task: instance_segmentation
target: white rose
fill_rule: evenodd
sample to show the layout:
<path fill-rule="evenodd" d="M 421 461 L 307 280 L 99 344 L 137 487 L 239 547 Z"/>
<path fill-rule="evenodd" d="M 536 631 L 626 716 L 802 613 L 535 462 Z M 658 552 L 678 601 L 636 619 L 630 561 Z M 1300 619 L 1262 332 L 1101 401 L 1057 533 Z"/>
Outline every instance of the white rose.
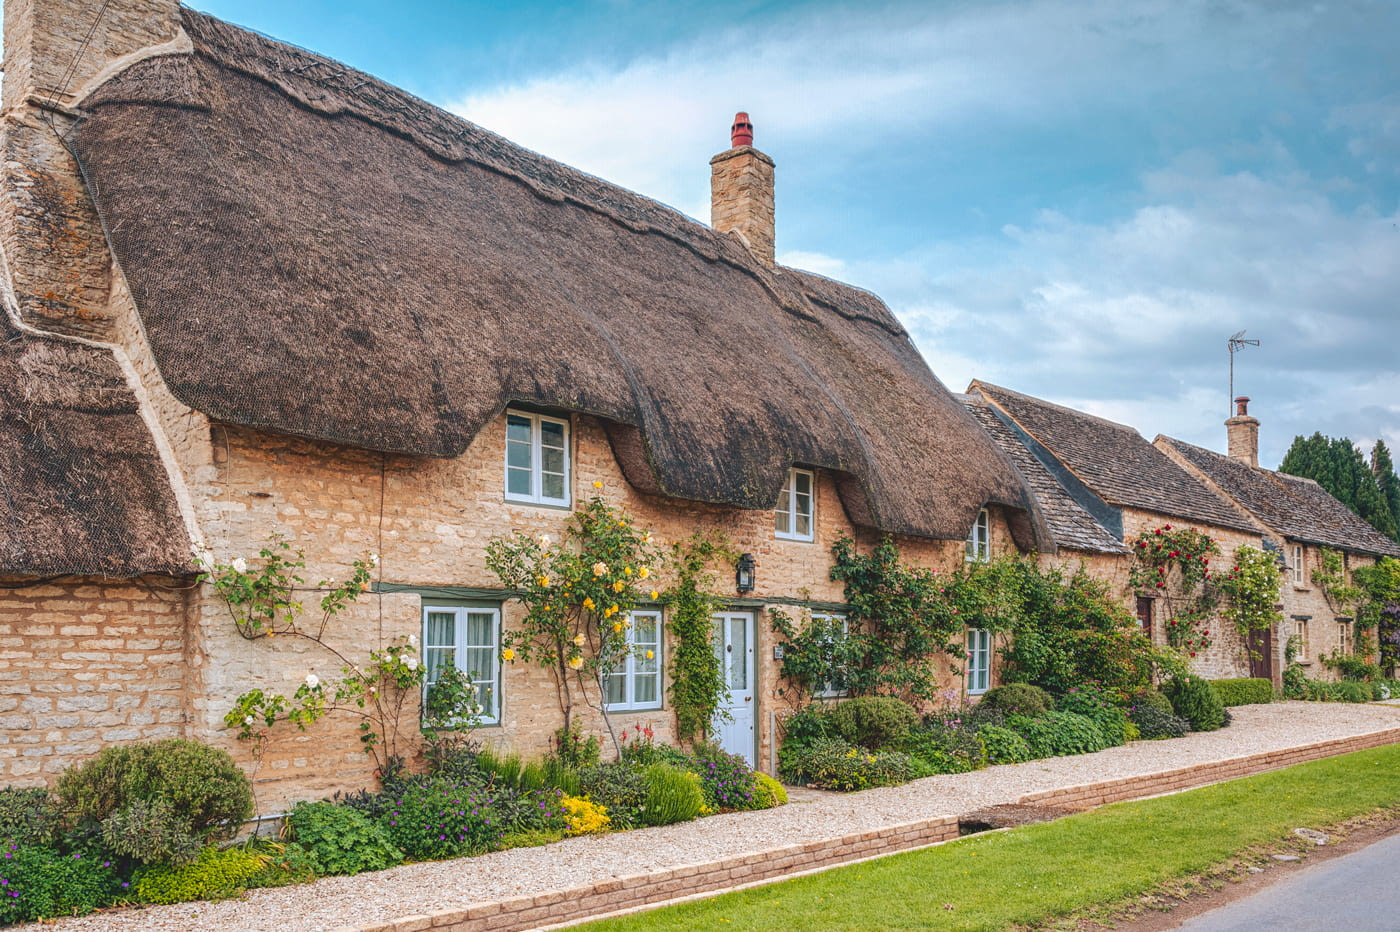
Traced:
<path fill-rule="evenodd" d="M 403 662 L 406 667 L 411 670 L 416 669 L 417 665 L 417 659 L 413 656 L 407 656 Z"/>
<path fill-rule="evenodd" d="M 379 554 L 375 553 L 371 553 L 369 557 L 369 561 L 371 565 L 376 567 L 379 565 L 380 559 Z"/>
<path fill-rule="evenodd" d="M 248 725 L 252 725 L 255 720 L 251 714 L 245 717 L 244 723 Z"/>
<path fill-rule="evenodd" d="M 547 548 L 550 544 L 551 540 L 549 535 L 543 533 L 538 536 L 538 543 L 541 548 Z"/>
<path fill-rule="evenodd" d="M 307 687 L 314 689 L 319 685 L 319 678 L 314 674 L 308 674 L 305 680 L 305 683 Z"/>
<path fill-rule="evenodd" d="M 245 573 L 248 567 L 246 561 L 240 557 L 236 557 L 231 562 L 230 566 L 238 573 Z"/>
<path fill-rule="evenodd" d="M 407 637 L 409 645 L 416 647 L 418 644 L 418 639 L 416 634 L 411 634 Z"/>

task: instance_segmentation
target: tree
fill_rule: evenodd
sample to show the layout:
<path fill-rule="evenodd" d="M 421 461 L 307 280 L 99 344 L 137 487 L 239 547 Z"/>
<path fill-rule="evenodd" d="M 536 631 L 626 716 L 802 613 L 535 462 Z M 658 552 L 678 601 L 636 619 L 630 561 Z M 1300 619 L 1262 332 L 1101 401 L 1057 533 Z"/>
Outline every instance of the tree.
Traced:
<path fill-rule="evenodd" d="M 1373 471 L 1361 451 L 1348 438 L 1325 438 L 1318 432 L 1308 438 L 1296 437 L 1280 467 L 1282 472 L 1314 480 L 1336 498 L 1387 537 L 1400 540 L 1400 528 Z"/>
<path fill-rule="evenodd" d="M 1383 440 L 1377 440 L 1371 452 L 1371 468 L 1382 494 L 1397 524 L 1400 525 L 1400 478 L 1397 474 L 1389 451 Z M 1394 535 L 1396 540 L 1400 540 L 1400 535 Z"/>

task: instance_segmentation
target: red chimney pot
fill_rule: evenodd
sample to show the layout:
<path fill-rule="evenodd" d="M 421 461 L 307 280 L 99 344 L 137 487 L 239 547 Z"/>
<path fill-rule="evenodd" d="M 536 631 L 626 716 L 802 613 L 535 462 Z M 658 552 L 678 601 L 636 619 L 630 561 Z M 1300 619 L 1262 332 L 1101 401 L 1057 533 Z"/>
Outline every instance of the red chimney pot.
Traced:
<path fill-rule="evenodd" d="M 747 112 L 737 112 L 731 130 L 731 147 L 735 148 L 745 146 L 753 146 L 753 127 Z"/>
<path fill-rule="evenodd" d="M 1237 416 L 1247 416 L 1247 404 L 1251 399 L 1247 396 L 1237 396 L 1234 400 L 1237 406 Z"/>

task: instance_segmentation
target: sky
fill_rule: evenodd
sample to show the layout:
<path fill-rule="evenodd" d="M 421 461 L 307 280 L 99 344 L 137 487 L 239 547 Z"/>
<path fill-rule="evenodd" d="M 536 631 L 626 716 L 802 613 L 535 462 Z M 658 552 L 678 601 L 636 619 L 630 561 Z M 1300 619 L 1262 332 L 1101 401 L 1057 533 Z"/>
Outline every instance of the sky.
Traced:
<path fill-rule="evenodd" d="M 197 9 L 356 66 L 523 145 L 709 222 L 709 156 L 726 149 L 734 112 L 749 111 L 757 146 L 776 160 L 777 260 L 871 289 L 887 302 L 943 383 L 958 392 L 974 377 L 1129 424 L 1149 439 L 1160 433 L 1224 451 L 1231 335 L 1261 341 L 1236 353 L 1234 384 L 1260 422 L 1260 465 L 1276 467 L 1295 435 L 1317 432 L 1400 449 L 1400 250 L 1400 5 L 1392 0 L 1311 3 L 1168 0 L 978 0 L 974 2 L 646 2 L 504 3 L 334 0 L 189 0 Z"/>

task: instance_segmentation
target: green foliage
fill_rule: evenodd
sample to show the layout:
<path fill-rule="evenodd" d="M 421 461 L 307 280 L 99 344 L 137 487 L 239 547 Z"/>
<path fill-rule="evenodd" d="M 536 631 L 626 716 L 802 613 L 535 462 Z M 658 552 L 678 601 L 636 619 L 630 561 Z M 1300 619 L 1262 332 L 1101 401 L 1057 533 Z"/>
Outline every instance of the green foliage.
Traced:
<path fill-rule="evenodd" d="M 302 802 L 295 805 L 286 818 L 286 831 L 319 865 L 319 873 L 351 875 L 370 870 L 381 870 L 403 861 L 403 853 L 394 844 L 383 828 L 356 809 L 327 802 Z"/>
<path fill-rule="evenodd" d="M 662 763 L 655 763 L 645 768 L 643 775 L 647 790 L 644 809 L 641 815 L 641 823 L 652 826 L 665 825 L 692 820 L 698 817 L 706 804 L 699 776 Z"/>
<path fill-rule="evenodd" d="M 556 842 L 565 837 L 565 829 L 538 829 L 508 832 L 502 837 L 499 843 L 499 848 L 503 850 L 515 848 L 538 847 Z"/>
<path fill-rule="evenodd" d="M 114 854 L 144 864 L 188 864 L 198 855 L 201 845 L 199 837 L 191 831 L 186 821 L 169 800 L 161 798 L 151 800 L 134 799 L 125 807 L 114 812 L 101 823 L 100 832 L 104 848 Z"/>
<path fill-rule="evenodd" d="M 1109 747 L 1109 742 L 1091 719 L 1073 712 L 1051 711 L 1035 719 L 1014 715 L 1007 717 L 1006 725 L 1025 739 L 1034 758 L 1075 755 L 1094 752 Z"/>
<path fill-rule="evenodd" d="M 555 756 L 564 767 L 576 770 L 596 765 L 600 760 L 601 744 L 600 738 L 595 735 L 583 736 L 577 721 L 555 731 L 553 742 L 553 752 Z"/>
<path fill-rule="evenodd" d="M 985 766 L 987 762 L 987 751 L 981 740 L 977 724 L 963 720 L 959 712 L 941 716 L 931 716 L 901 739 L 893 748 L 907 753 L 913 761 L 916 777 L 936 774 L 969 772 Z"/>
<path fill-rule="evenodd" d="M 135 875 L 131 889 L 137 899 L 146 903 L 167 904 L 198 900 L 213 900 L 224 899 L 241 894 L 253 878 L 263 871 L 269 859 L 266 855 L 239 846 L 223 850 L 206 846 L 191 863 L 180 866 L 162 864 L 143 869 Z"/>
<path fill-rule="evenodd" d="M 1206 679 L 1190 674 L 1182 674 L 1170 678 L 1163 686 L 1163 692 L 1171 702 L 1175 714 L 1187 720 L 1193 731 L 1214 731 L 1226 724 L 1225 710 L 1220 698 Z"/>
<path fill-rule="evenodd" d="M 1379 665 L 1368 662 L 1359 657 L 1343 654 L 1339 651 L 1329 655 L 1324 655 L 1320 659 L 1324 666 L 1337 672 L 1345 679 L 1363 682 L 1371 682 L 1382 678 L 1382 672 Z"/>
<path fill-rule="evenodd" d="M 770 608 L 770 620 L 774 632 L 783 639 L 784 654 L 779 673 L 783 679 L 799 688 L 801 697 L 805 699 L 828 690 L 844 692 L 850 688 L 847 682 L 848 657 L 858 650 L 858 644 L 846 640 L 847 622 L 841 617 L 815 617 L 809 611 L 800 626 L 787 614 L 776 608 Z"/>
<path fill-rule="evenodd" d="M 846 700 L 834 706 L 827 714 L 828 721 L 840 736 L 850 743 L 874 750 L 898 744 L 919 722 L 918 713 L 906 703 L 893 697 L 864 696 Z"/>
<path fill-rule="evenodd" d="M 647 803 L 648 788 L 642 773 L 622 761 L 598 764 L 582 769 L 578 772 L 583 797 L 606 808 L 612 828 L 629 829 L 641 825 L 643 810 Z"/>
<path fill-rule="evenodd" d="M 452 783 L 439 779 L 430 779 L 406 786 L 392 808 L 382 816 L 379 823 L 392 844 L 403 851 L 407 857 L 418 860 L 444 859 L 469 854 L 478 854 L 492 849 L 504 833 L 504 820 L 496 808 L 493 794 L 477 785 Z"/>
<path fill-rule="evenodd" d="M 161 860 L 187 850 L 180 839 L 189 835 L 201 842 L 231 838 L 253 811 L 252 794 L 248 779 L 226 752 L 195 742 L 177 738 L 157 742 L 111 747 L 61 775 L 54 791 L 73 827 L 99 828 L 111 818 L 116 822 L 162 827 L 163 839 L 139 854 L 140 845 L 131 845 L 132 855 L 143 861 Z"/>
<path fill-rule="evenodd" d="M 1348 582 L 1344 555 L 1337 551 L 1324 547 L 1319 550 L 1319 559 L 1311 574 L 1311 580 L 1324 594 L 1329 606 L 1337 613 L 1345 613 L 1356 606 L 1364 594 L 1361 588 Z"/>
<path fill-rule="evenodd" d="M 714 591 L 715 577 L 709 568 L 711 561 L 718 559 L 737 559 L 737 555 L 725 540 L 697 532 L 688 541 L 674 545 L 671 560 L 676 580 L 664 595 L 667 612 L 666 626 L 671 635 L 669 698 L 676 717 L 678 738 L 685 740 L 708 734 L 714 719 L 729 691 L 724 678 L 720 660 L 713 648 L 713 615 L 726 605 L 726 596 Z"/>
<path fill-rule="evenodd" d="M 22 847 L 44 847 L 55 841 L 62 828 L 62 817 L 48 791 L 43 788 L 26 788 L 5 786 L 0 788 L 0 848 L 15 845 Z"/>
<path fill-rule="evenodd" d="M 1347 438 L 1326 438 L 1318 432 L 1308 438 L 1296 437 L 1279 468 L 1283 472 L 1314 480 L 1336 498 L 1387 537 L 1397 540 L 1397 523 L 1374 472 L 1359 449 Z"/>
<path fill-rule="evenodd" d="M 781 783 L 766 774 L 756 772 L 755 777 L 758 799 L 763 803 L 755 808 L 771 808 L 788 804 L 789 798 L 786 789 Z"/>
<path fill-rule="evenodd" d="M 984 693 L 978 704 L 978 709 L 985 711 L 997 711 L 1007 714 L 1017 714 L 1033 718 L 1042 715 L 1053 707 L 1053 700 L 1045 690 L 1029 683 L 1011 683 L 1001 686 L 995 687 Z"/>
<path fill-rule="evenodd" d="M 1119 746 L 1126 742 L 1128 719 L 1126 713 L 1116 704 L 1108 693 L 1094 684 L 1090 683 L 1073 688 L 1059 698 L 1056 704 L 1060 710 L 1079 714 L 1094 722 L 1109 746 Z"/>
<path fill-rule="evenodd" d="M 801 782 L 824 789 L 854 791 L 879 786 L 889 786 L 907 783 L 912 776 L 912 765 L 908 755 L 892 751 L 873 752 L 851 745 L 839 738 L 822 738 L 793 754 L 788 762 L 791 771 L 784 775 L 792 782 Z"/>
<path fill-rule="evenodd" d="M 501 829 L 505 834 L 535 831 L 563 831 L 565 822 L 562 799 L 565 794 L 556 787 L 546 787 L 517 793 L 506 790 L 493 793 L 493 805 Z M 501 841 L 497 847 L 508 847 Z"/>
<path fill-rule="evenodd" d="M 1234 678 L 1208 681 L 1225 707 L 1269 703 L 1273 701 L 1273 686 L 1270 680 L 1262 678 Z"/>
<path fill-rule="evenodd" d="M 116 889 L 117 878 L 109 862 L 80 854 L 66 854 L 49 847 L 7 845 L 0 863 L 0 925 L 71 915 L 82 915 L 110 902 Z"/>
<path fill-rule="evenodd" d="M 1275 607 L 1279 600 L 1281 577 L 1279 565 L 1271 554 L 1245 545 L 1236 548 L 1232 569 L 1217 580 L 1220 591 L 1224 598 L 1222 617 L 1233 624 L 1243 639 L 1252 631 L 1266 629 L 1283 622 L 1283 616 Z"/>
<path fill-rule="evenodd" d="M 1194 528 L 1175 529 L 1169 524 L 1149 532 L 1142 532 L 1133 546 L 1135 562 L 1130 572 L 1130 584 L 1142 594 L 1156 595 L 1164 618 L 1168 644 L 1192 657 L 1212 644 L 1209 628 L 1218 597 L 1216 587 L 1211 583 L 1210 558 L 1219 554 L 1219 548 L 1213 538 Z"/>
<path fill-rule="evenodd" d="M 1190 732 L 1190 723 L 1174 713 L 1170 702 L 1165 695 L 1156 690 L 1147 690 L 1135 696 L 1128 713 L 1130 724 L 1136 727 L 1142 739 L 1153 740 L 1182 737 Z"/>
<path fill-rule="evenodd" d="M 978 735 L 984 746 L 988 762 L 992 764 L 1004 764 L 1025 762 L 1032 759 L 1032 753 L 1029 743 L 1018 733 L 1007 727 L 991 724 L 984 724 L 979 727 Z"/>
<path fill-rule="evenodd" d="M 279 887 L 310 882 L 318 877 L 320 866 L 314 857 L 296 842 L 281 843 L 263 840 L 252 849 L 266 858 L 265 863 L 257 873 L 248 879 L 246 885 L 249 889 Z"/>
<path fill-rule="evenodd" d="M 1400 526 L 1400 475 L 1397 475 L 1391 455 L 1383 440 L 1378 439 L 1372 449 L 1370 460 L 1370 465 L 1383 499 L 1396 523 Z"/>
<path fill-rule="evenodd" d="M 505 588 L 515 591 L 526 612 L 517 625 L 502 633 L 503 660 L 531 662 L 550 671 L 560 698 L 566 728 L 572 724 L 574 707 L 598 682 L 598 677 L 627 656 L 630 613 L 650 592 L 653 600 L 657 598 L 648 581 L 657 561 L 650 532 L 637 529 L 631 516 L 608 505 L 596 494 L 572 514 L 564 540 L 554 547 L 546 535 L 534 539 L 521 533 L 489 541 L 486 548 L 486 564 Z"/>
<path fill-rule="evenodd" d="M 1356 611 L 1357 628 L 1376 628 L 1380 666 L 1388 670 L 1400 663 L 1400 560 L 1390 557 L 1383 557 L 1372 565 L 1355 569 L 1352 574 L 1355 584 L 1363 592 Z"/>
<path fill-rule="evenodd" d="M 695 770 L 701 778 L 707 806 L 712 809 L 754 809 L 754 801 L 757 791 L 754 773 L 743 757 L 725 752 L 714 743 L 699 742 L 694 745 Z"/>

